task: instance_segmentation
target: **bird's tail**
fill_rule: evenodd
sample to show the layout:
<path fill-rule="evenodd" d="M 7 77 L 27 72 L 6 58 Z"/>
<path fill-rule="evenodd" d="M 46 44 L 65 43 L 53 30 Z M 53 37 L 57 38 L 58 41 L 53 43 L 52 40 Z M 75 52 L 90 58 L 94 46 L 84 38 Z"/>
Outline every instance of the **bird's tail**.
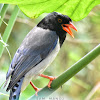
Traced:
<path fill-rule="evenodd" d="M 14 86 L 10 91 L 10 95 L 9 100 L 19 100 L 20 92 L 21 92 L 21 88 L 23 81 L 24 77 L 22 77 Z"/>

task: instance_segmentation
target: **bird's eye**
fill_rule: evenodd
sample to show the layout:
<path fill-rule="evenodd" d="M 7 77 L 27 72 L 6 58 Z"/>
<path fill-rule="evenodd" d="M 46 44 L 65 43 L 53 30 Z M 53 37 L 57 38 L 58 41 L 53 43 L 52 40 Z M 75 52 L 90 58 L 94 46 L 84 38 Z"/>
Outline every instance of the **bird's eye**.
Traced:
<path fill-rule="evenodd" d="M 61 23 L 62 21 L 62 19 L 58 18 L 58 22 Z"/>

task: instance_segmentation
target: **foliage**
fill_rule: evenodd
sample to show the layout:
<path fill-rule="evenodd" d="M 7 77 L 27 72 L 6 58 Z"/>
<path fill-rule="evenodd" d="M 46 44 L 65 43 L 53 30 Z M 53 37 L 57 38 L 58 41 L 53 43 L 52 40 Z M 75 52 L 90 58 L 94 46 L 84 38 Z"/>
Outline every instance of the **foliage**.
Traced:
<path fill-rule="evenodd" d="M 3 20 L 5 14 L 9 5 L 8 4 L 2 5 L 4 4 L 0 4 L 3 6 L 1 6 L 0 17 L 0 27 L 3 21 L 5 23 Z M 3 7 L 3 8 L 2 9 L 2 7 Z"/>
<path fill-rule="evenodd" d="M 7 43 L 9 37 L 12 29 L 17 16 L 19 9 L 16 5 L 15 8 L 9 21 L 4 33 L 2 38 L 5 43 Z M 0 56 L 1 58 L 4 48 L 4 47 L 2 43 L 0 43 Z"/>
<path fill-rule="evenodd" d="M 98 41 L 100 36 L 100 29 L 99 31 L 100 25 L 100 14 L 99 9 L 98 11 L 94 10 L 95 13 L 90 14 L 90 16 L 79 22 L 78 21 L 76 25 L 74 25 L 78 27 L 78 30 L 80 34 L 76 34 L 74 40 L 71 40 L 67 35 L 67 42 L 65 42 L 59 54 L 53 64 L 51 64 L 49 68 L 43 73 L 49 75 L 57 76 L 67 69 L 67 68 L 77 61 L 84 55 L 99 43 L 100 43 L 100 41 Z M 85 98 L 87 95 L 95 85 L 100 78 L 100 71 L 99 64 L 100 66 L 99 58 L 98 58 L 90 64 L 89 63 L 88 67 L 83 70 L 75 76 L 74 76 L 75 78 L 70 80 L 70 83 L 68 82 L 63 85 L 63 91 L 60 89 L 57 90 L 58 94 L 58 95 L 63 96 L 65 95 L 66 97 L 64 98 L 71 97 L 67 100 L 71 100 L 73 98 L 77 100 L 77 98 L 80 99 L 85 99 Z M 12 56 L 15 52 L 17 48 L 18 48 L 26 34 L 28 33 L 31 28 L 30 25 L 30 23 L 33 20 L 26 18 L 21 12 L 17 15 L 21 18 L 21 22 L 18 18 L 14 27 L 11 35 L 8 41 L 9 46 L 8 48 Z M 0 81 L 0 86 L 5 81 L 5 77 L 8 67 L 10 63 L 9 58 L 6 51 L 4 51 L 4 53 L 0 61 L 0 76 L 1 74 Z M 20 98 L 22 99 L 20 100 L 24 100 L 35 93 L 34 89 L 32 92 L 32 89 L 30 85 L 28 87 L 23 93 Z M 48 84 L 47 80 L 40 78 L 33 82 L 39 87 L 42 87 Z M 2 87 L 0 90 L 0 99 L 8 98 L 8 94 L 7 97 L 5 96 L 7 93 Z M 2 27 L 5 27 L 4 22 L 1 28 L 0 31 L 1 35 L 2 34 L 4 30 Z M 31 21 L 28 23 L 27 22 L 23 24 L 26 20 L 22 21 L 24 20 L 22 19 L 27 19 Z M 8 13 L 12 14 L 11 9 L 10 7 Z M 34 25 L 33 23 L 31 26 L 33 27 Z M 6 20 L 7 22 L 7 18 L 6 16 Z M 67 92 L 68 96 L 66 94 Z M 14 1 L 16 0 L 12 0 Z M 98 9 L 98 7 L 96 8 Z M 78 83 L 77 81 L 78 79 Z M 9 17 L 8 18 L 9 20 Z M 26 25 L 27 24 L 29 25 Z"/>
<path fill-rule="evenodd" d="M 22 1 L 18 0 L 0 0 L 0 3 L 5 3 L 18 5 L 19 7 L 23 12 L 24 13 L 29 17 L 31 18 L 35 18 L 42 14 L 43 13 L 49 13 L 54 11 L 59 12 L 63 14 L 68 15 L 72 20 L 77 21 L 81 20 L 82 19 L 87 16 L 89 12 L 90 12 L 92 8 L 99 4 L 100 4 L 100 0 L 86 0 L 88 1 L 84 0 L 41 0 L 43 1 L 39 0 L 20 0 Z"/>

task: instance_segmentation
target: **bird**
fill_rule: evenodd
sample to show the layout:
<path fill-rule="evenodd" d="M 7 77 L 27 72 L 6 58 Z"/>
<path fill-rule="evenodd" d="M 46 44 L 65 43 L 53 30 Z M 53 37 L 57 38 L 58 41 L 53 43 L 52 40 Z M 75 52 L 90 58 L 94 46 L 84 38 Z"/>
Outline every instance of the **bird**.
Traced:
<path fill-rule="evenodd" d="M 45 75 L 42 74 L 47 67 L 51 64 L 57 55 L 63 44 L 66 38 L 66 34 L 68 33 L 69 34 L 74 38 L 74 36 L 70 28 L 71 28 L 77 31 L 76 27 L 73 24 L 71 18 L 70 18 L 66 15 L 56 12 L 51 12 L 38 23 L 26 36 L 17 50 L 15 54 L 9 67 L 8 71 L 6 75 L 6 83 L 5 86 L 10 78 L 10 81 L 8 85 L 6 90 L 7 92 L 10 91 L 10 93 L 9 100 L 19 100 L 20 93 L 25 90 L 25 89 L 30 83 L 37 93 L 40 90 L 31 82 L 32 78 L 33 80 L 37 78 L 39 76 L 44 77 L 49 79 L 51 81 L 47 84 L 50 89 L 52 81 L 56 78 Z"/>

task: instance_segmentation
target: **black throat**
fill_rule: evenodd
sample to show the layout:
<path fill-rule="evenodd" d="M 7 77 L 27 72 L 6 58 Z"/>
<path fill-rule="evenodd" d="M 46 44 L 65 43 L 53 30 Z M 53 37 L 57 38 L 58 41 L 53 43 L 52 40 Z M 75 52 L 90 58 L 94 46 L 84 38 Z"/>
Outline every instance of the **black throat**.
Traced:
<path fill-rule="evenodd" d="M 66 32 L 62 31 L 63 32 L 56 32 L 59 37 L 59 38 L 60 48 L 64 42 L 66 38 Z"/>

